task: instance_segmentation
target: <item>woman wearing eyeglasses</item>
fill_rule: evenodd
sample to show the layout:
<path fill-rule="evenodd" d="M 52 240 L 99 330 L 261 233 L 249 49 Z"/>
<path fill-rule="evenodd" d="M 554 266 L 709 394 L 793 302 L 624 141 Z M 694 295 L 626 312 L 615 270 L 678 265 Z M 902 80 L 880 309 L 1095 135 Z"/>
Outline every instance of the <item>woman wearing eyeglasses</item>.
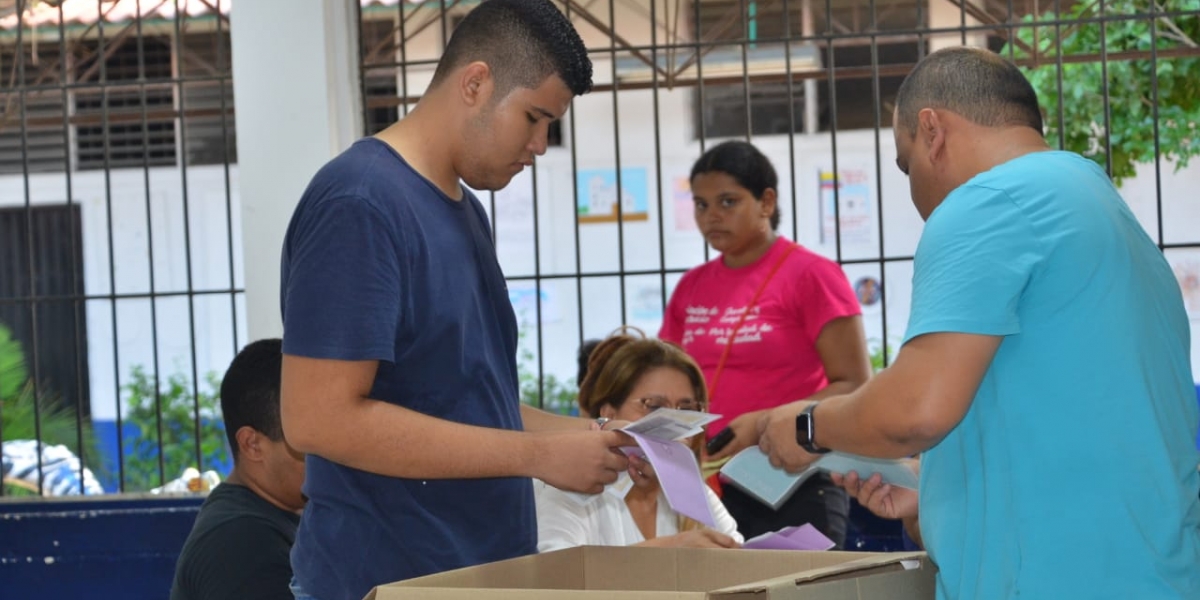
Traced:
<path fill-rule="evenodd" d="M 686 547 L 738 547 L 743 540 L 737 531 L 737 525 L 711 490 L 704 488 L 718 528 L 712 530 L 671 510 L 652 471 L 645 461 L 631 457 L 629 470 L 634 484 L 624 500 L 606 492 L 590 498 L 584 503 L 551 486 L 535 480 L 539 551 L 543 552 L 582 545 Z M 659 408 L 703 411 L 707 403 L 707 394 L 700 368 L 680 348 L 667 342 L 619 333 L 604 339 L 590 354 L 586 376 L 580 386 L 578 401 L 582 412 L 598 419 L 634 421 Z M 698 435 L 689 442 L 698 457 L 703 435 Z"/>
<path fill-rule="evenodd" d="M 870 376 L 870 364 L 856 295 L 839 265 L 775 233 L 781 217 L 777 201 L 777 175 L 768 158 L 748 142 L 732 141 L 713 146 L 697 160 L 690 175 L 696 224 L 707 242 L 722 255 L 686 273 L 673 291 L 658 337 L 680 344 L 704 371 L 711 399 L 711 412 L 723 415 L 722 419 L 709 425 L 707 435 L 718 440 L 711 447 L 710 465 L 758 443 L 758 418 L 769 409 L 798 400 L 818 400 L 825 396 L 852 392 Z M 846 492 L 833 484 L 827 475 L 811 477 L 777 512 L 732 486 L 723 486 L 722 500 L 748 539 L 786 526 L 810 523 L 841 546 L 845 538 L 849 508 Z"/>

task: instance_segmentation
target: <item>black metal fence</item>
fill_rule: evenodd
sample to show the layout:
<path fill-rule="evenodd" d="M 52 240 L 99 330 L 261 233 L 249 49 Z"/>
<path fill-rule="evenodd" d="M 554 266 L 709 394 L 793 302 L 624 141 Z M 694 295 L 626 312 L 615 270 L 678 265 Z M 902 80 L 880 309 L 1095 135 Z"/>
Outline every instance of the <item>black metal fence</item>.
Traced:
<path fill-rule="evenodd" d="M 19 0 L 0 15 L 0 243 L 0 439 L 4 444 L 4 484 L 0 495 L 57 495 L 150 490 L 178 477 L 187 465 L 206 470 L 225 462 L 210 373 L 222 371 L 244 339 L 240 244 L 231 178 L 236 163 L 228 11 L 216 0 L 201 8 L 174 0 L 42 3 Z"/>
<path fill-rule="evenodd" d="M 892 162 L 891 116 L 896 88 L 912 65 L 935 47 L 971 43 L 1001 52 L 1025 68 L 1042 98 L 1051 143 L 1087 155 L 1110 171 L 1143 223 L 1176 268 L 1194 320 L 1200 319 L 1200 172 L 1187 161 L 1200 152 L 1200 0 L 555 0 L 582 32 L 596 66 L 596 85 L 551 132 L 551 150 L 505 191 L 484 195 L 522 328 L 521 384 L 524 401 L 565 412 L 572 410 L 576 347 L 627 322 L 655 332 L 666 300 L 682 272 L 710 256 L 692 221 L 685 169 L 714 139 L 749 138 L 771 155 L 781 176 L 782 233 L 840 262 L 859 292 L 877 366 L 886 365 L 907 319 L 908 280 L 920 224 Z M 92 16 L 70 12 L 60 4 L 17 1 L 13 13 L 0 13 L 0 441 L 6 445 L 5 483 L 0 495 L 142 491 L 163 486 L 191 467 L 221 471 L 228 468 L 216 399 L 217 377 L 245 340 L 242 262 L 237 197 L 228 7 L 216 0 L 189 14 L 176 0 L 97 1 Z M 446 41 L 475 0 L 347 0 L 359 5 L 363 107 L 368 135 L 403 117 L 419 98 Z"/>
<path fill-rule="evenodd" d="M 582 342 L 630 322 L 653 330 L 678 275 L 710 256 L 698 232 L 680 240 L 689 218 L 686 182 L 678 182 L 679 170 L 716 139 L 745 138 L 765 149 L 780 171 L 784 234 L 840 262 L 859 292 L 876 366 L 887 365 L 906 320 L 911 262 L 920 225 L 895 166 L 890 129 L 894 97 L 903 77 L 920 58 L 938 46 L 971 44 L 1000 52 L 1024 68 L 1042 98 L 1050 143 L 1090 156 L 1114 175 L 1145 226 L 1175 264 L 1195 319 L 1200 319 L 1200 216 L 1194 206 L 1197 169 L 1179 171 L 1200 149 L 1196 128 L 1200 115 L 1200 2 L 1191 0 L 676 0 L 556 0 L 585 38 L 595 65 L 597 84 L 592 93 L 576 100 L 529 181 L 517 179 L 506 191 L 486 195 L 500 256 L 511 284 L 531 287 L 524 326 L 523 394 L 529 403 L 570 410 L 574 351 Z M 368 135 L 403 116 L 414 105 L 458 19 L 478 3 L 443 0 L 367 6 L 361 10 L 362 86 Z M 599 225 L 587 214 L 580 177 L 593 176 L 599 165 L 622 195 L 632 186 L 633 206 L 619 200 L 614 217 Z"/>

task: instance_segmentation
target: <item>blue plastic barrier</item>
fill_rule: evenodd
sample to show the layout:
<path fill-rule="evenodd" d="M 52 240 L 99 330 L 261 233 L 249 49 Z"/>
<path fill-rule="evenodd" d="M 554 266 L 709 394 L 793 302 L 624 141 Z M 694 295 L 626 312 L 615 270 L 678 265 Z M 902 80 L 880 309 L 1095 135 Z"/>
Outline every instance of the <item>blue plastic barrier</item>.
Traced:
<path fill-rule="evenodd" d="M 117 600 L 165 600 L 168 595 L 176 561 L 202 502 L 201 498 L 48 501 L 0 504 L 0 599 L 69 598 L 99 598 Z"/>

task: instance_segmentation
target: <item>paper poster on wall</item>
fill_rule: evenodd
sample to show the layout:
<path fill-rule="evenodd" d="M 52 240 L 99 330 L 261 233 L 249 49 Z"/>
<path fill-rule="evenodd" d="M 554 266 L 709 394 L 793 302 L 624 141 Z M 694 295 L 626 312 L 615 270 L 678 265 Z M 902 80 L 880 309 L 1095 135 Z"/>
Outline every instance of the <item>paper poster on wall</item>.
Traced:
<path fill-rule="evenodd" d="M 631 320 L 657 324 L 661 322 L 663 315 L 662 305 L 663 301 L 662 288 L 658 285 L 648 285 L 636 287 L 632 290 L 632 301 L 629 307 Z M 649 332 L 651 336 L 655 332 Z"/>
<path fill-rule="evenodd" d="M 694 205 L 689 178 L 685 175 L 680 175 L 672 178 L 672 184 L 670 195 L 674 214 L 673 223 L 673 231 L 680 233 L 691 233 L 697 231 L 696 222 L 694 216 Z"/>
<path fill-rule="evenodd" d="M 531 324 L 537 322 L 539 291 L 535 282 L 523 281 L 509 281 L 508 286 L 508 294 L 519 324 Z M 561 316 L 555 291 L 550 284 L 543 283 L 540 290 L 541 325 L 561 321 Z"/>
<path fill-rule="evenodd" d="M 649 203 L 648 198 L 647 169 L 638 167 L 620 169 L 620 190 L 618 194 L 617 173 L 616 169 L 590 169 L 578 171 L 576 182 L 578 197 L 577 209 L 580 223 L 614 223 L 618 221 L 618 197 L 620 202 L 621 218 L 625 221 L 647 221 L 649 217 L 648 209 Z"/>
<path fill-rule="evenodd" d="M 532 237 L 534 220 L 533 207 L 533 180 L 531 170 L 527 169 L 515 176 L 508 186 L 494 193 L 495 211 L 495 236 L 498 241 L 524 240 Z M 488 194 L 476 192 L 477 198 L 486 206 L 492 201 Z"/>
<path fill-rule="evenodd" d="M 819 170 L 819 189 L 821 229 L 820 243 L 834 243 L 840 232 L 842 244 L 870 243 L 873 238 L 873 222 L 871 213 L 872 195 L 871 173 L 867 169 L 857 168 L 842 168 L 836 180 L 832 171 Z M 840 209 L 835 214 L 835 196 Z M 840 220 L 840 231 L 836 228 Z"/>

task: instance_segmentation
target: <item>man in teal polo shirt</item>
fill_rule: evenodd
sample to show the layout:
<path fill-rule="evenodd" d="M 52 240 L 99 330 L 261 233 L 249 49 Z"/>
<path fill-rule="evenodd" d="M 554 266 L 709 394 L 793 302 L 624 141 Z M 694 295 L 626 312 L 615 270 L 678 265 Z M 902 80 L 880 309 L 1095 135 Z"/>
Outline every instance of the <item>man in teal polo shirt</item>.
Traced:
<path fill-rule="evenodd" d="M 886 459 L 922 453 L 919 497 L 922 538 L 939 569 L 938 599 L 1200 598 L 1200 455 L 1195 446 L 1198 414 L 1189 356 L 1189 327 L 1180 290 L 1167 261 L 1133 216 L 1101 168 L 1076 154 L 1049 150 L 1034 89 L 1014 65 L 983 49 L 951 48 L 932 53 L 915 68 L 897 94 L 895 121 L 898 167 L 909 176 L 913 201 L 926 223 L 915 257 L 912 311 L 905 342 L 893 365 L 852 394 L 779 408 L 763 420 L 763 446 L 776 465 L 800 469 L 829 449 Z M 897 492 L 890 508 L 902 505 Z"/>

